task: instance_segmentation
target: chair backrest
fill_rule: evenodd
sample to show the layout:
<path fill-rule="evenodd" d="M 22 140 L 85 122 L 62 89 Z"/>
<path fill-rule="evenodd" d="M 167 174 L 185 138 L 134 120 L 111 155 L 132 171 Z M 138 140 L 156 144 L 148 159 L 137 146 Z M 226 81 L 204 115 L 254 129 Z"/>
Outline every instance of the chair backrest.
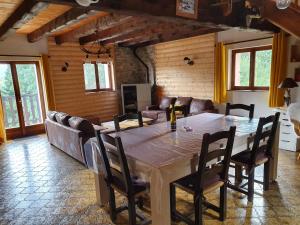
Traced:
<path fill-rule="evenodd" d="M 230 111 L 235 109 L 239 109 L 249 111 L 249 117 L 251 120 L 254 116 L 254 111 L 255 105 L 253 104 L 248 105 L 242 104 L 233 104 L 227 103 L 226 106 L 226 110 L 225 115 L 230 115 Z"/>
<path fill-rule="evenodd" d="M 198 165 L 198 181 L 196 185 L 196 190 L 199 191 L 203 188 L 203 183 L 204 179 L 209 179 L 219 175 L 221 180 L 225 182 L 228 180 L 228 172 L 232 151 L 235 135 L 236 127 L 230 127 L 229 131 L 222 131 L 212 134 L 207 133 L 203 135 L 202 145 Z M 209 167 L 209 164 L 211 161 L 214 162 L 213 166 Z M 210 146 L 215 146 L 219 146 L 211 150 Z M 223 139 L 222 143 L 219 142 Z"/>
<path fill-rule="evenodd" d="M 117 158 L 120 165 L 120 171 L 117 172 L 121 174 L 121 178 L 119 175 L 117 179 L 121 179 L 121 182 L 124 184 L 126 193 L 130 193 L 133 191 L 132 188 L 132 182 L 126 156 L 125 155 L 123 145 L 120 137 L 116 137 L 114 138 L 108 135 L 109 134 L 100 133 L 100 131 L 96 131 L 96 135 L 98 143 L 99 148 L 99 152 L 101 160 L 102 167 L 106 182 L 108 183 L 108 185 L 114 184 L 114 178 L 113 180 L 114 172 L 116 170 L 115 166 L 111 165 L 111 161 L 109 159 L 108 155 L 112 155 Z"/>
<path fill-rule="evenodd" d="M 121 122 L 127 120 L 137 119 L 138 121 L 139 127 L 143 127 L 143 121 L 141 112 L 137 112 L 139 113 L 131 113 L 118 116 L 119 115 L 114 116 L 114 123 L 116 131 L 119 132 L 121 130 L 120 125 Z M 125 129 L 131 129 L 136 127 L 134 126 L 135 127 L 129 127 Z"/>
<path fill-rule="evenodd" d="M 251 152 L 251 158 L 250 165 L 255 165 L 256 160 L 258 155 L 260 151 L 264 151 L 264 152 L 268 157 L 272 157 L 272 150 L 278 125 L 280 114 L 278 111 L 275 115 L 272 115 L 268 117 L 264 117 L 260 118 L 254 140 Z M 271 125 L 271 129 L 267 129 L 266 125 Z"/>

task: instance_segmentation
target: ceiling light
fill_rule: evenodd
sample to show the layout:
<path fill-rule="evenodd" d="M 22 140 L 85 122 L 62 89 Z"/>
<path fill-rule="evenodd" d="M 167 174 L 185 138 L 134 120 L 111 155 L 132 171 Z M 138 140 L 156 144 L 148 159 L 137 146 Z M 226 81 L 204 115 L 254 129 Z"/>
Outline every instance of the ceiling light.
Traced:
<path fill-rule="evenodd" d="M 97 3 L 100 1 L 98 0 L 76 0 L 77 3 L 82 6 L 87 7 L 91 5 L 92 4 Z"/>
<path fill-rule="evenodd" d="M 276 5 L 278 9 L 284 9 L 288 8 L 291 3 L 291 0 L 276 0 Z"/>

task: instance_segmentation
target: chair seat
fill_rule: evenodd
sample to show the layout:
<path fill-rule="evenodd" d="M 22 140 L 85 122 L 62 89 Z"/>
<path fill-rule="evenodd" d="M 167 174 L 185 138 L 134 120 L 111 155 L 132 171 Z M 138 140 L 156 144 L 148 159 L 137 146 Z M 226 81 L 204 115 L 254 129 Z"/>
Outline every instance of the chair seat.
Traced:
<path fill-rule="evenodd" d="M 126 189 L 125 184 L 123 181 L 124 178 L 123 177 L 120 171 L 117 170 L 112 168 L 111 170 L 112 172 L 112 185 L 119 191 L 126 195 Z M 149 186 L 149 184 L 150 183 L 139 180 L 139 178 L 135 176 L 133 176 L 132 178 L 131 176 L 133 188 L 133 194 L 136 195 L 146 191 Z"/>
<path fill-rule="evenodd" d="M 196 182 L 199 182 L 197 173 L 193 173 L 174 182 L 173 181 L 173 185 L 177 186 L 182 189 L 189 193 L 193 194 L 195 192 Z M 215 175 L 211 177 L 203 180 L 203 192 L 204 194 L 219 188 L 224 185 L 224 181 L 222 181 L 219 175 Z"/>
<path fill-rule="evenodd" d="M 251 151 L 249 150 L 245 150 L 233 156 L 232 155 L 231 161 L 234 163 L 241 164 L 246 166 L 250 164 L 251 164 Z M 256 165 L 260 165 L 268 161 L 269 159 L 265 151 L 266 147 L 267 146 L 262 146 L 257 154 L 255 162 Z"/>

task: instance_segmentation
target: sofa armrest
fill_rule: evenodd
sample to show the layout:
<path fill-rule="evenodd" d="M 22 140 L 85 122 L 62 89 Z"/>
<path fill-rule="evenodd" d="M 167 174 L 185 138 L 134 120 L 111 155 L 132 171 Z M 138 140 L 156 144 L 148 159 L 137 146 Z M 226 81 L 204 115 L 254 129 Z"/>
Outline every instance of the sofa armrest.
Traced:
<path fill-rule="evenodd" d="M 159 107 L 156 105 L 152 105 L 150 106 L 146 106 L 146 110 L 159 110 Z"/>

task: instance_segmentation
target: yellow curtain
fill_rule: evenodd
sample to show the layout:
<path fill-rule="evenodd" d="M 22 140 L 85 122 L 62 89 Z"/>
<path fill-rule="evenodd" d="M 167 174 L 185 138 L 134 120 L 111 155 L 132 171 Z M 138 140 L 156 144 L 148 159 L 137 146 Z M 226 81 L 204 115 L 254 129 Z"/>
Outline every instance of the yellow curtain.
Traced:
<path fill-rule="evenodd" d="M 49 69 L 48 55 L 42 55 L 42 61 L 44 74 L 44 78 L 46 91 L 48 105 L 48 109 L 51 110 L 55 110 L 55 102 L 54 98 L 53 87 L 51 78 L 50 74 Z"/>
<path fill-rule="evenodd" d="M 226 48 L 223 43 L 217 43 L 215 49 L 215 69 L 214 90 L 214 102 L 219 103 L 217 104 L 225 103 L 227 100 L 227 55 Z"/>
<path fill-rule="evenodd" d="M 287 40 L 286 35 L 284 31 L 280 31 L 282 32 L 275 34 L 273 38 L 272 53 L 271 77 L 270 80 L 269 102 L 269 107 L 279 107 L 284 105 L 284 90 L 282 89 L 278 89 L 278 85 L 286 78 L 287 60 Z"/>
<path fill-rule="evenodd" d="M 0 96 L 0 144 L 4 143 L 5 141 L 6 143 L 6 133 L 5 129 L 4 116 L 4 111 L 3 107 L 1 93 Z"/>

